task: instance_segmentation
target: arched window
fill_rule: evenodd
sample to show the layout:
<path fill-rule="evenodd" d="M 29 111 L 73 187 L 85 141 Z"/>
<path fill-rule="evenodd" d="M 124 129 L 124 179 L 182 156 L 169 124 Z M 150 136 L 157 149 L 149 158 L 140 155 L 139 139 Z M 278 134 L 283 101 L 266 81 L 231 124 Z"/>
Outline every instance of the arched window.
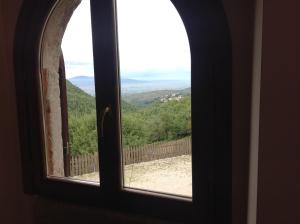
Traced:
<path fill-rule="evenodd" d="M 229 33 L 221 1 L 141 0 L 98 0 L 42 1 L 32 0 L 25 2 L 19 20 L 15 45 L 15 64 L 23 158 L 26 174 L 24 178 L 34 193 L 50 195 L 111 208 L 129 210 L 180 221 L 193 221 L 230 223 L 231 179 L 231 49 Z"/>

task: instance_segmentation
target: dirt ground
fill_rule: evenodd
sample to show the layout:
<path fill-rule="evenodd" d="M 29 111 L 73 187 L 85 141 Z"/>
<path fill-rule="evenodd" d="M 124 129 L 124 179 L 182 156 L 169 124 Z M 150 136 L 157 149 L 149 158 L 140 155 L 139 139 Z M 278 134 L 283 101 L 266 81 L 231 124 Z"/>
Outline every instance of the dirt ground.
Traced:
<path fill-rule="evenodd" d="M 191 156 L 189 155 L 182 156 L 164 159 L 157 160 L 148 162 L 138 163 L 125 166 L 124 174 L 125 180 L 125 187 L 140 189 L 144 189 L 152 191 L 178 195 L 192 196 L 192 186 L 191 163 Z M 82 180 L 99 182 L 99 176 L 98 172 L 96 173 L 87 174 L 75 177 L 74 178 Z"/>

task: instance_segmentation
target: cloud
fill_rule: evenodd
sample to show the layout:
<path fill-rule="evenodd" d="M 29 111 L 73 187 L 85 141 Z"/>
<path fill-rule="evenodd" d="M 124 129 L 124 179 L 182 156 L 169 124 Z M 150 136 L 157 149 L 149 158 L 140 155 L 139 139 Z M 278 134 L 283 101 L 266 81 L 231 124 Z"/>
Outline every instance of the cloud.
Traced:
<path fill-rule="evenodd" d="M 67 64 L 69 66 L 84 66 L 88 65 L 93 66 L 93 63 L 88 62 L 76 61 L 66 61 L 65 59 L 65 64 Z"/>
<path fill-rule="evenodd" d="M 190 58 L 190 52 L 188 38 L 182 21 L 178 13 L 170 0 L 117 0 L 118 18 L 119 53 L 121 74 L 128 78 L 133 77 L 136 79 L 148 79 L 151 72 L 152 78 L 159 79 L 172 79 L 189 80 L 191 63 Z M 93 55 L 91 31 L 90 10 L 89 1 L 84 0 L 75 11 L 69 23 L 64 36 L 62 46 L 66 62 L 67 78 L 73 77 L 79 75 L 93 76 Z"/>
<path fill-rule="evenodd" d="M 66 76 L 68 79 L 73 77 L 80 76 L 94 76 L 94 71 L 93 64 L 89 63 L 70 63 L 66 62 L 65 66 L 66 70 Z"/>

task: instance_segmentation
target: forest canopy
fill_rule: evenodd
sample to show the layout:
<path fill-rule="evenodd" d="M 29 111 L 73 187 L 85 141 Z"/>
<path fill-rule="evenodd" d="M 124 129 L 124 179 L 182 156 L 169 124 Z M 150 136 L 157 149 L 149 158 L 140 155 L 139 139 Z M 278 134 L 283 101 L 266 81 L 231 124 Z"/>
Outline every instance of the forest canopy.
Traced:
<path fill-rule="evenodd" d="M 140 102 L 136 105 L 131 102 L 121 101 L 122 131 L 122 143 L 124 148 L 132 146 L 137 146 L 156 142 L 173 140 L 185 137 L 191 135 L 191 101 L 190 94 L 182 96 L 163 98 L 158 99 L 146 104 L 146 106 L 140 106 Z M 68 116 L 69 128 L 69 139 L 71 147 L 71 153 L 73 156 L 81 154 L 93 153 L 97 151 L 97 135 L 95 98 L 72 84 L 71 82 L 67 81 Z"/>

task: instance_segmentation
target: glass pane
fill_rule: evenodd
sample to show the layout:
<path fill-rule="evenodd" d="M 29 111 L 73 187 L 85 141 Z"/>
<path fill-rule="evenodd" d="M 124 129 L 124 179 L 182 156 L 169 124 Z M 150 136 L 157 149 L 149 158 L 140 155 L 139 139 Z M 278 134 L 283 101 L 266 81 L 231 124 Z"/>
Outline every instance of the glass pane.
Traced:
<path fill-rule="evenodd" d="M 76 179 L 99 182 L 98 142 L 97 139 L 96 112 L 95 94 L 94 73 L 92 46 L 90 4 L 90 0 L 83 0 L 77 8 L 70 20 L 63 38 L 62 47 L 65 62 L 67 85 L 68 123 L 69 140 L 71 156 L 70 161 L 71 177 Z"/>
<path fill-rule="evenodd" d="M 187 35 L 182 21 L 177 11 L 169 0 L 117 0 L 117 6 L 121 91 L 121 110 L 124 183 L 125 187 L 140 189 L 157 192 L 192 197 L 191 145 L 191 93 L 190 52 Z"/>
<path fill-rule="evenodd" d="M 96 117 L 95 95 L 94 84 L 94 72 L 92 48 L 91 28 L 90 9 L 89 0 L 83 0 L 78 6 L 73 3 L 66 1 L 60 1 L 47 24 L 43 45 L 43 81 L 43 87 L 45 111 L 46 133 L 46 150 L 47 176 L 64 177 L 73 180 L 81 180 L 99 183 L 99 171 Z M 67 21 L 72 9 L 75 10 L 69 21 Z M 58 55 L 60 55 L 58 65 L 56 62 Z"/>

